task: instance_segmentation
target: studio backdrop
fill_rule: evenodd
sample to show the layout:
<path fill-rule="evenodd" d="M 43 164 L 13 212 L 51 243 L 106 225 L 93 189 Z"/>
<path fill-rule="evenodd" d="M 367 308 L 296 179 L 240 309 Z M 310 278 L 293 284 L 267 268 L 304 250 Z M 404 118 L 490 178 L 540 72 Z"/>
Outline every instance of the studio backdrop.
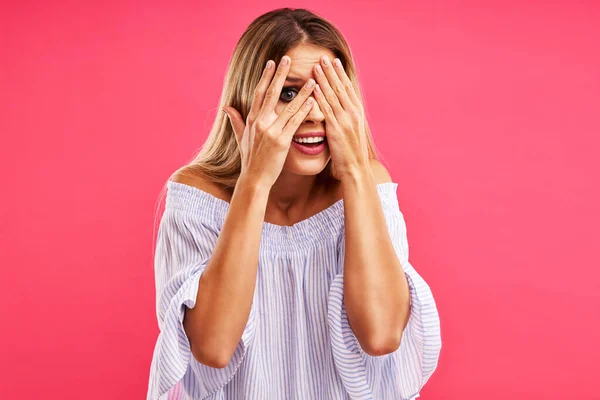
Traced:
<path fill-rule="evenodd" d="M 599 135 L 600 8 L 594 2 L 505 2 L 291 1 L 179 2 L 5 2 L 0 8 L 0 169 L 3 183 L 0 199 L 0 288 L 2 343 L 0 391 L 6 399 L 143 399 L 146 393 L 153 349 L 158 333 L 152 253 L 162 188 L 171 173 L 191 160 L 205 140 L 216 113 L 227 64 L 239 35 L 256 16 L 279 7 L 306 7 L 333 22 L 346 36 L 354 57 L 375 144 L 398 189 L 399 204 L 406 220 L 411 263 L 432 288 L 440 315 L 443 346 L 437 369 L 421 393 L 423 400 L 598 399 L 600 317 L 598 229 Z"/>

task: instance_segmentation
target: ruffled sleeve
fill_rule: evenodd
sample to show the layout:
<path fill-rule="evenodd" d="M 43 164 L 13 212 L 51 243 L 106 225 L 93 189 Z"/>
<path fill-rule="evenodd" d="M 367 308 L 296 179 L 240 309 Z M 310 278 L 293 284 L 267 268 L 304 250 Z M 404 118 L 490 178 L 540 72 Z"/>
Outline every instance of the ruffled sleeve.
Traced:
<path fill-rule="evenodd" d="M 254 336 L 256 316 L 255 301 L 252 306 L 248 321 L 240 341 L 228 365 L 224 368 L 213 368 L 200 363 L 192 356 L 189 339 L 183 329 L 183 321 L 186 309 L 195 307 L 200 277 L 206 267 L 218 237 L 219 228 L 205 218 L 209 213 L 195 215 L 174 207 L 166 208 L 160 223 L 155 254 L 156 309 L 160 331 L 153 354 L 147 399 L 152 400 L 193 398 L 204 399 L 217 394 L 222 387 L 232 379 L 245 355 L 246 351 Z M 192 195 L 190 189 L 181 189 L 180 196 Z M 173 196 L 177 193 L 174 187 Z"/>
<path fill-rule="evenodd" d="M 408 323 L 403 333 L 399 348 L 394 352 L 380 356 L 371 356 L 364 351 L 350 327 L 343 299 L 343 269 L 345 250 L 345 235 L 343 229 L 338 246 L 338 274 L 334 279 L 330 287 L 328 302 L 328 324 L 331 337 L 334 362 L 346 390 L 352 399 L 397 399 L 408 400 L 420 397 L 419 393 L 437 367 L 441 346 L 440 322 L 436 304 L 429 286 L 408 261 L 409 254 L 405 221 L 399 207 L 396 193 L 397 183 L 390 182 L 377 185 L 388 229 L 394 248 L 406 275 L 410 290 L 411 312 Z"/>

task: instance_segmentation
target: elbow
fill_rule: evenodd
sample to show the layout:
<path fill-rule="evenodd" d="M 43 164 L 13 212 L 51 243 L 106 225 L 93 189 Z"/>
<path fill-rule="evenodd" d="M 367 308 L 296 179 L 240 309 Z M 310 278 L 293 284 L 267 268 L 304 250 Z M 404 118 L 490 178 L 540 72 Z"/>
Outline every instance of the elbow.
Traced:
<path fill-rule="evenodd" d="M 368 341 L 365 345 L 360 344 L 366 354 L 372 356 L 382 356 L 391 353 L 395 352 L 399 347 L 401 342 L 402 332 L 398 335 L 390 336 L 380 339 L 372 339 Z"/>
<path fill-rule="evenodd" d="M 222 353 L 224 352 L 208 351 L 198 346 L 191 345 L 191 352 L 196 361 L 202 364 L 213 368 L 217 368 L 221 369 L 226 367 L 230 363 L 231 355 L 226 355 Z"/>
<path fill-rule="evenodd" d="M 223 347 L 220 342 L 205 336 L 200 328 L 198 329 L 199 324 L 194 325 L 191 319 L 194 309 L 187 309 L 183 321 L 183 325 L 184 331 L 188 339 L 191 353 L 196 361 L 204 365 L 214 368 L 224 368 L 228 365 L 234 351 L 228 353 L 222 350 Z"/>
<path fill-rule="evenodd" d="M 224 368 L 228 365 L 233 353 L 234 352 L 227 353 L 221 350 L 223 346 L 222 346 L 217 342 L 208 340 L 202 337 L 198 337 L 199 332 L 194 332 L 194 334 L 186 327 L 187 325 L 184 319 L 184 328 L 190 344 L 190 350 L 192 355 L 196 361 L 204 365 L 214 368 Z"/>

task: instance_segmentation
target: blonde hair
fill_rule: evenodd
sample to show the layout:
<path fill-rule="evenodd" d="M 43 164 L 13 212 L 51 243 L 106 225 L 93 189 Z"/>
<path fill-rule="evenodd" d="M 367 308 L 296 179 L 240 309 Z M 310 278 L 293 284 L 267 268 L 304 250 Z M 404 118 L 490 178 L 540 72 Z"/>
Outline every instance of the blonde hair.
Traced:
<path fill-rule="evenodd" d="M 274 60 L 278 65 L 280 58 L 298 45 L 307 44 L 329 49 L 341 61 L 348 76 L 354 85 L 355 90 L 365 109 L 365 125 L 369 158 L 379 159 L 366 118 L 366 106 L 361 93 L 356 70 L 349 46 L 343 36 L 334 25 L 307 9 L 279 8 L 266 13 L 255 19 L 244 32 L 236 45 L 228 67 L 218 108 L 227 105 L 236 109 L 245 122 L 252 102 L 253 92 L 259 81 L 267 60 Z M 202 176 L 224 188 L 234 189 L 241 170 L 241 158 L 236 138 L 229 120 L 225 114 L 219 111 L 214 121 L 208 137 L 193 160 L 172 173 L 168 180 L 176 175 L 195 177 Z M 332 171 L 335 167 L 330 161 L 318 177 L 326 180 L 334 179 Z M 166 193 L 166 182 L 162 194 Z"/>

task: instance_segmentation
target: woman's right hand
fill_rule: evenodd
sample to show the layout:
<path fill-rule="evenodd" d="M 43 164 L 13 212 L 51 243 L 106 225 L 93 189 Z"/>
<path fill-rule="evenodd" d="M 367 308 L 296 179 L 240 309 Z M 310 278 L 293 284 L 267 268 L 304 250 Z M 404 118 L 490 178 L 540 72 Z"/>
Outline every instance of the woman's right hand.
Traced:
<path fill-rule="evenodd" d="M 292 139 L 299 126 L 313 107 L 314 99 L 309 97 L 315 86 L 315 79 L 309 79 L 297 95 L 285 108 L 279 115 L 274 110 L 280 96 L 282 88 L 290 68 L 291 60 L 288 56 L 284 56 L 275 72 L 274 62 L 269 59 L 270 68 L 265 67 L 261 78 L 255 90 L 250 110 L 245 123 L 238 111 L 229 106 L 222 107 L 228 116 L 233 128 L 241 154 L 242 165 L 240 177 L 250 178 L 261 185 L 264 185 L 270 189 L 277 179 L 281 172 L 289 151 Z"/>

